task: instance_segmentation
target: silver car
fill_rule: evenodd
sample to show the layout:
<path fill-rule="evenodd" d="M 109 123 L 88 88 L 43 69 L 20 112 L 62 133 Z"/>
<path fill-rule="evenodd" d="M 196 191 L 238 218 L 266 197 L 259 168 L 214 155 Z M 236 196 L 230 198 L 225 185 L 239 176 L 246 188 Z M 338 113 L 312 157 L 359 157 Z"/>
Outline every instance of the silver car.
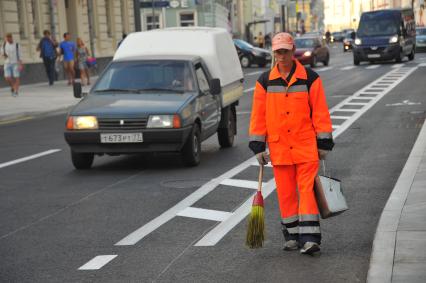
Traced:
<path fill-rule="evenodd" d="M 426 50 L 426 27 L 419 27 L 417 28 L 416 29 L 416 52 L 418 52 L 420 50 Z"/>

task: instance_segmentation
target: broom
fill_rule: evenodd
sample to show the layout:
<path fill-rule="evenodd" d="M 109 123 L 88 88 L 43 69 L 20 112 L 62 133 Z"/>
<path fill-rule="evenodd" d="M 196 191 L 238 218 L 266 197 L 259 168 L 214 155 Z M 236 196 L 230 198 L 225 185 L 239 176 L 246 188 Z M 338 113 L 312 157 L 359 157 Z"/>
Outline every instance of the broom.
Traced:
<path fill-rule="evenodd" d="M 262 247 L 265 236 L 264 233 L 264 204 L 263 197 L 261 192 L 262 188 L 263 170 L 264 169 L 263 165 L 260 165 L 258 184 L 258 189 L 253 201 L 251 214 L 248 221 L 248 225 L 246 239 L 246 244 L 249 248 L 253 249 Z"/>

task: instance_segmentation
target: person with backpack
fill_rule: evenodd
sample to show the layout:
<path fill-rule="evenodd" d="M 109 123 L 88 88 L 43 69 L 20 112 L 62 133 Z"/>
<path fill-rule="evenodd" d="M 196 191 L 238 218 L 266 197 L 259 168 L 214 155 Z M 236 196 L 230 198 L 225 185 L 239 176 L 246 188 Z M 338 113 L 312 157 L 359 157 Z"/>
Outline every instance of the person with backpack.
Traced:
<path fill-rule="evenodd" d="M 5 60 L 4 67 L 4 76 L 9 85 L 10 85 L 11 89 L 12 96 L 17 97 L 19 89 L 20 83 L 20 73 L 23 67 L 21 58 L 22 58 L 20 47 L 19 43 L 14 42 L 12 33 L 6 33 L 6 40 L 3 44 L 1 50 L 0 49 L 1 54 Z"/>
<path fill-rule="evenodd" d="M 37 51 L 41 52 L 40 53 L 40 58 L 42 58 L 45 68 L 49 83 L 49 85 L 53 85 L 56 76 L 55 73 L 56 72 L 55 67 L 55 63 L 57 55 L 56 48 L 59 45 L 51 38 L 51 34 L 49 30 L 44 30 L 43 34 L 44 36 L 40 41 L 37 47 Z"/>
<path fill-rule="evenodd" d="M 321 79 L 317 73 L 305 67 L 293 57 L 296 48 L 292 36 L 287 33 L 279 33 L 272 38 L 272 50 L 277 64 L 269 71 L 263 73 L 256 82 L 254 93 L 249 133 L 250 138 L 249 147 L 254 153 L 260 165 L 266 165 L 270 158 L 272 162 L 281 216 L 281 223 L 285 241 L 284 250 L 290 251 L 300 249 L 301 254 L 312 254 L 320 250 L 321 236 L 318 208 L 314 193 L 314 180 L 317 174 L 319 165 L 319 159 L 324 159 L 326 155 L 334 146 L 332 135 L 332 124 Z M 266 152 L 266 142 L 269 149 L 269 156 Z"/>

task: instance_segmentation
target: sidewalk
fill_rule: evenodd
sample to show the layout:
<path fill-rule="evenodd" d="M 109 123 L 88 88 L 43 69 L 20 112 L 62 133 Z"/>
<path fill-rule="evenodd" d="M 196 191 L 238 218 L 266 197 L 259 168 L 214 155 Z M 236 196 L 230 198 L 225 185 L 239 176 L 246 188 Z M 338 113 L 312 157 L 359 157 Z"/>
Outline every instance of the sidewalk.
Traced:
<path fill-rule="evenodd" d="M 0 123 L 6 123 L 10 121 L 25 119 L 43 114 L 48 114 L 60 111 L 65 111 L 70 107 L 76 104 L 80 100 L 75 98 L 74 99 L 72 86 L 68 86 L 66 81 L 57 81 L 53 86 L 49 86 L 47 82 L 21 86 L 20 88 L 18 97 L 12 97 L 10 88 L 0 88 Z M 96 77 L 92 77 L 91 81 L 92 85 L 96 81 Z M 82 88 L 86 91 L 90 88 L 89 87 Z"/>
<path fill-rule="evenodd" d="M 424 123 L 419 135 L 402 172 L 391 194 L 383 211 L 376 231 L 370 263 L 370 267 L 367 278 L 367 282 L 372 283 L 381 282 L 402 282 L 406 283 L 417 282 L 426 282 L 426 123 Z"/>

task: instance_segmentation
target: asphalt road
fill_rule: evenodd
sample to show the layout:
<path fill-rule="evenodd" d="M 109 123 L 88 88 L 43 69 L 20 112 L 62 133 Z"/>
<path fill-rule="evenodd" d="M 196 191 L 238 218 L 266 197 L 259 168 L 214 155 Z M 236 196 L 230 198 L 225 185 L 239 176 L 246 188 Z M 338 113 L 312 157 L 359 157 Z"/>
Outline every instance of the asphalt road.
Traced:
<path fill-rule="evenodd" d="M 198 190 L 203 185 L 243 163 L 253 156 L 247 147 L 249 116 L 251 105 L 252 92 L 248 91 L 238 107 L 238 135 L 234 148 L 220 149 L 215 135 L 202 144 L 202 164 L 195 168 L 184 167 L 176 155 L 169 154 L 95 158 L 93 169 L 86 171 L 75 171 L 71 163 L 68 148 L 63 138 L 65 115 L 44 117 L 0 127 L 0 282 L 339 282 L 365 282 L 374 233 L 382 209 L 406 161 L 425 118 L 425 68 L 419 65 L 426 62 L 426 54 L 418 54 L 413 62 L 404 61 L 404 68 L 415 68 L 410 74 L 337 137 L 335 148 L 327 161 L 327 167 L 333 176 L 342 180 L 350 210 L 337 217 L 322 221 L 323 242 L 321 255 L 315 257 L 303 256 L 296 252 L 283 252 L 276 196 L 274 192 L 265 201 L 267 237 L 264 249 L 250 250 L 244 246 L 246 219 L 240 222 L 213 246 L 196 246 L 197 242 L 218 225 L 218 221 L 178 216 L 174 217 L 132 245 L 116 245 L 120 240 L 164 213 Z M 333 49 L 329 69 L 321 66 L 316 68 L 323 80 L 330 109 L 383 75 L 395 70 L 393 63 L 352 65 L 352 53 L 342 53 L 340 46 Z M 219 186 L 195 201 L 192 207 L 225 212 L 235 212 L 253 193 L 252 189 L 228 185 Z M 117 255 L 112 260 L 97 270 L 78 270 L 85 264 L 100 255 Z M 250 68 L 245 70 L 245 89 L 252 88 L 262 69 Z M 232 178 L 255 181 L 257 177 L 257 166 L 249 166 Z M 1 166 L 7 162 L 46 151 L 59 148 L 58 152 L 8 166 Z M 266 168 L 265 182 L 272 178 L 271 168 Z"/>

